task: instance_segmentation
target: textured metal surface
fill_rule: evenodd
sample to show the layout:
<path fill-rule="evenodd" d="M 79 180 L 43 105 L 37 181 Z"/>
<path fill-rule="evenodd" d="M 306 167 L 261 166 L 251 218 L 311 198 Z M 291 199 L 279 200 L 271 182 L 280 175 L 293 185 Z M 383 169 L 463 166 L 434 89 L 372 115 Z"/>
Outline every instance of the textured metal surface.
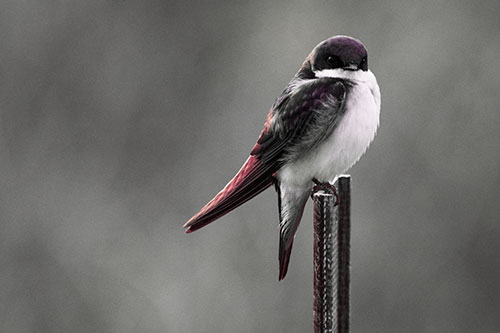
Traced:
<path fill-rule="evenodd" d="M 327 332 L 335 332 L 334 328 L 337 326 L 337 317 L 334 315 L 337 311 L 336 307 L 337 291 L 333 283 L 337 276 L 338 263 L 337 248 L 337 229 L 334 225 L 334 208 L 335 198 L 333 194 L 327 194 L 322 191 L 314 194 L 314 307 L 313 311 L 314 315 L 314 333 Z"/>
<path fill-rule="evenodd" d="M 314 194 L 314 322 L 314 333 L 335 332 L 344 333 L 349 331 L 349 319 L 350 249 L 350 177 L 342 175 L 335 184 L 340 200 L 339 204 L 335 207 L 335 195 L 321 191 Z"/>

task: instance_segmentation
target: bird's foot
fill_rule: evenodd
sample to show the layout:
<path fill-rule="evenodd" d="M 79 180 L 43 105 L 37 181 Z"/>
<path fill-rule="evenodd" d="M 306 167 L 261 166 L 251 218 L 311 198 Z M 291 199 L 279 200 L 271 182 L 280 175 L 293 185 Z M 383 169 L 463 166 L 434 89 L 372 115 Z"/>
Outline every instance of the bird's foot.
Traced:
<path fill-rule="evenodd" d="M 321 190 L 322 190 L 335 196 L 335 202 L 334 206 L 338 205 L 340 201 L 339 196 L 337 190 L 334 185 L 327 182 L 321 183 L 318 179 L 314 178 L 312 180 L 315 184 L 312 190 L 311 195 L 312 200 L 315 193 Z"/>

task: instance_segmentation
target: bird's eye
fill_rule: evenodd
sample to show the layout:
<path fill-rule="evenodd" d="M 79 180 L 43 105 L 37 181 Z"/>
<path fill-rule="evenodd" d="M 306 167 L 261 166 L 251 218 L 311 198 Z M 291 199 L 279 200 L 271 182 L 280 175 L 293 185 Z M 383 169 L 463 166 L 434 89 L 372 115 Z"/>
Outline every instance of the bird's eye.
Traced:
<path fill-rule="evenodd" d="M 360 68 L 365 71 L 367 70 L 367 57 L 365 57 L 367 56 L 363 57 L 360 64 Z"/>
<path fill-rule="evenodd" d="M 326 63 L 327 63 L 329 67 L 334 68 L 342 67 L 342 62 L 339 57 L 332 55 L 328 55 L 326 59 Z"/>

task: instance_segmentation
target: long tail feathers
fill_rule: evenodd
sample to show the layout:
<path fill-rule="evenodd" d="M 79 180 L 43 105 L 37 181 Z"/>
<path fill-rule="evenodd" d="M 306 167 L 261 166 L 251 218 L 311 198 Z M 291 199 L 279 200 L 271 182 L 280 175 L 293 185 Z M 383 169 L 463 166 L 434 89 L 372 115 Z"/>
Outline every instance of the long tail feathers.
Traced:
<path fill-rule="evenodd" d="M 184 225 L 188 234 L 195 231 L 223 216 L 252 198 L 266 189 L 276 181 L 272 174 L 276 171 L 276 166 L 271 164 L 265 164 L 258 160 L 258 158 L 252 155 L 248 159 L 233 179 L 208 203 Z M 283 280 L 287 273 L 295 233 L 300 222 L 305 205 L 309 194 L 309 190 L 304 189 L 299 192 L 294 191 L 289 192 L 290 189 L 281 189 L 278 183 L 276 187 L 278 192 L 280 209 L 280 234 L 279 257 L 279 280 Z"/>
<path fill-rule="evenodd" d="M 309 195 L 309 189 L 304 189 L 296 188 L 292 190 L 288 189 L 280 189 L 277 185 L 280 207 L 280 233 L 279 256 L 279 280 L 283 280 L 287 273 L 294 237 L 301 220 L 305 205 Z"/>
<path fill-rule="evenodd" d="M 252 198 L 273 184 L 274 180 L 273 174 L 276 170 L 274 164 L 263 164 L 257 157 L 252 155 L 247 160 L 233 179 L 208 203 L 184 225 L 188 234 L 201 228 L 228 213 Z"/>
<path fill-rule="evenodd" d="M 293 237 L 292 239 L 288 245 L 288 246 L 284 243 L 282 238 L 280 238 L 279 262 L 279 281 L 280 281 L 284 279 L 287 273 L 290 258 L 293 244 Z"/>

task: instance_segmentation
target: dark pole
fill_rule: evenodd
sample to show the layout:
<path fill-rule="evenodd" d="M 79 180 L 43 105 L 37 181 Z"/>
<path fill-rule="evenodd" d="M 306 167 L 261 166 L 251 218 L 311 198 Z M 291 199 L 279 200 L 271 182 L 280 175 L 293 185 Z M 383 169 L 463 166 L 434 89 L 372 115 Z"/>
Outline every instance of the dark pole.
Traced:
<path fill-rule="evenodd" d="M 350 313 L 349 300 L 350 274 L 350 176 L 340 176 L 334 185 L 337 190 L 339 201 L 337 206 L 335 194 L 328 190 L 329 185 L 314 193 L 314 313 L 314 333 L 321 333 L 328 332 L 345 333 L 349 332 L 349 317 Z"/>

